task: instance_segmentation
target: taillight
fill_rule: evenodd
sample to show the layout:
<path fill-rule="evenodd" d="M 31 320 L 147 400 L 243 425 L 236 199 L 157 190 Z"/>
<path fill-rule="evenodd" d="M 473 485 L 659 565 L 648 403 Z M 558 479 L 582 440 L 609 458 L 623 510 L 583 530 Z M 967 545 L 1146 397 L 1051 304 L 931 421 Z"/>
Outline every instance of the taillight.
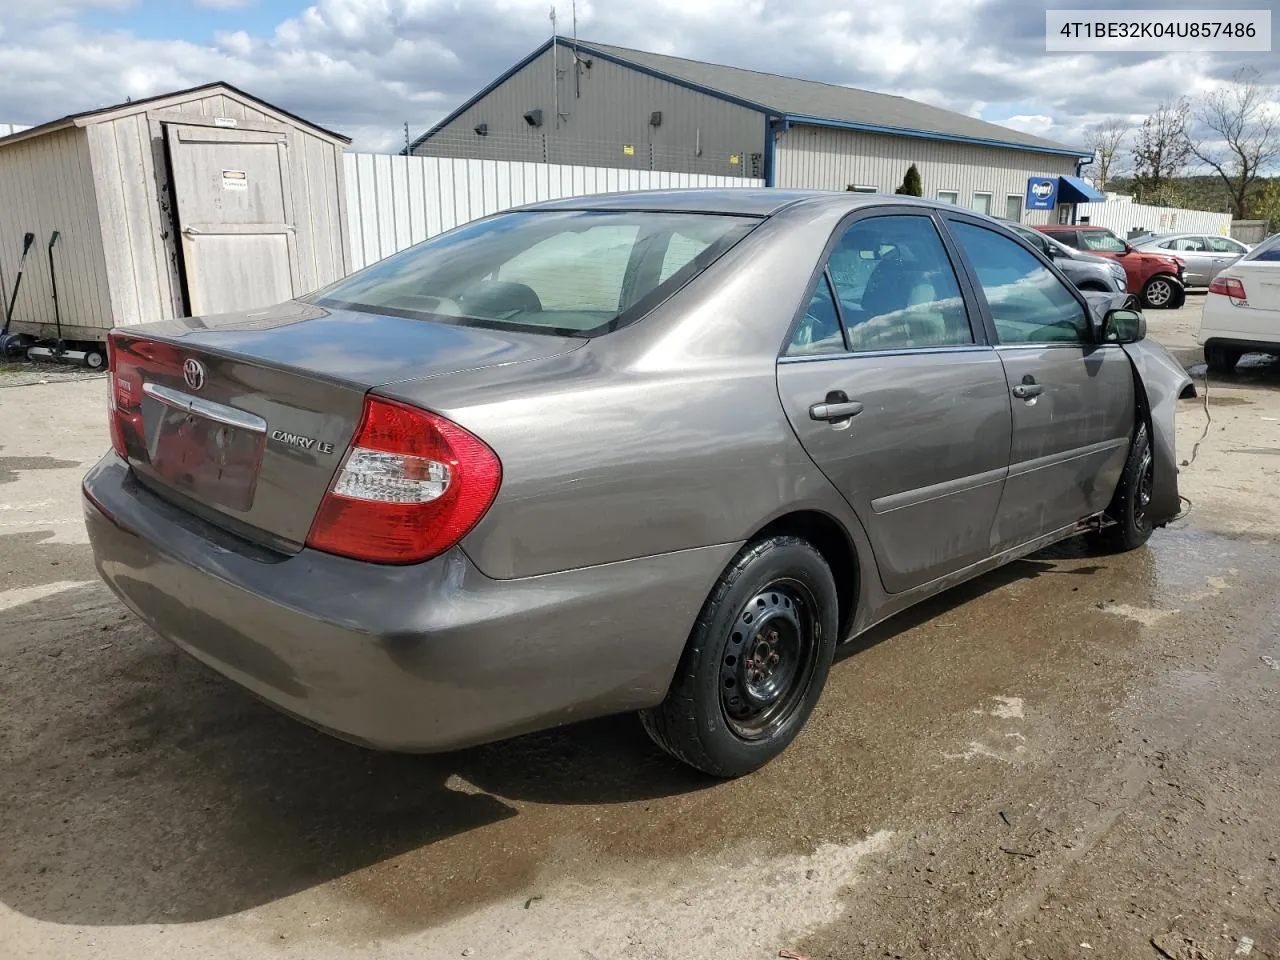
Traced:
<path fill-rule="evenodd" d="M 449 549 L 471 530 L 491 505 L 501 483 L 501 464 L 492 450 L 474 435 L 443 417 L 391 400 L 367 396 L 360 424 L 347 454 L 317 513 L 306 542 L 313 549 L 371 562 L 404 564 L 424 561 Z"/>
<path fill-rule="evenodd" d="M 1223 295 L 1235 300 L 1247 300 L 1247 295 L 1241 279 L 1233 277 L 1224 277 L 1220 275 L 1212 280 L 1208 289 L 1208 293 Z"/>
<path fill-rule="evenodd" d="M 107 342 L 109 377 L 109 393 L 108 398 L 110 435 L 113 449 L 121 459 L 128 459 L 128 443 L 125 435 L 131 433 L 140 434 L 140 390 L 141 384 L 133 367 L 124 362 L 120 346 L 113 335 L 108 335 Z"/>

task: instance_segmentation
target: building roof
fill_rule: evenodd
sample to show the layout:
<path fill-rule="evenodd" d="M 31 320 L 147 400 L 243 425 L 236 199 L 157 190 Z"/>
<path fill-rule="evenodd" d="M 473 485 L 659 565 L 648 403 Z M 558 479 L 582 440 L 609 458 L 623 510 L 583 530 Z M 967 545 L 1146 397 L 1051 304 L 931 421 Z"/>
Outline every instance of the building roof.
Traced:
<path fill-rule="evenodd" d="M 944 140 L 1083 157 L 1091 156 L 1090 150 L 1077 148 L 910 99 L 834 84 L 806 80 L 588 41 L 556 37 L 554 42 L 591 54 L 788 121 L 936 140 Z M 551 39 L 429 130 L 411 146 L 416 147 L 551 46 Z"/>
<path fill-rule="evenodd" d="M 105 118 L 108 114 L 122 115 L 143 110 L 164 101 L 180 101 L 215 90 L 226 93 L 312 129 L 345 145 L 351 143 L 351 138 L 319 126 L 275 105 L 249 94 L 230 84 L 220 81 L 215 81 L 201 85 L 72 114 L 15 132 L 7 136 L 0 136 L 0 148 L 16 142 L 74 126 L 88 126 L 95 120 Z"/>
<path fill-rule="evenodd" d="M 997 141 L 1034 150 L 1043 149 L 1076 153 L 1076 148 L 899 96 L 878 93 L 851 87 L 784 76 L 587 41 L 578 41 L 579 47 L 639 66 L 651 71 L 767 108 L 768 112 L 788 116 L 871 125 L 919 134 L 930 133 L 975 140 Z M 561 38 L 562 44 L 573 44 Z"/>

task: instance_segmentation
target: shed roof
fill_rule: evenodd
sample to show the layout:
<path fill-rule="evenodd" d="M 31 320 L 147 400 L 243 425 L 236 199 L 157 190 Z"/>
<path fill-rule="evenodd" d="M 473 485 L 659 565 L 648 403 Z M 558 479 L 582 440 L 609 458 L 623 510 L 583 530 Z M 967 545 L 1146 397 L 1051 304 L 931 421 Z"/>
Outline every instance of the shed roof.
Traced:
<path fill-rule="evenodd" d="M 416 147 L 556 42 L 620 64 L 792 122 L 841 127 L 894 135 L 963 142 L 1082 157 L 1090 156 L 1091 152 L 900 96 L 884 94 L 841 85 L 801 79 L 589 41 L 557 37 L 546 42 L 414 142 Z"/>
<path fill-rule="evenodd" d="M 216 81 L 184 89 L 72 114 L 25 129 L 0 138 L 0 149 L 10 144 L 74 126 L 85 127 L 95 122 L 143 111 L 170 102 L 179 103 L 215 92 L 224 94 L 313 130 L 321 135 L 345 145 L 351 143 L 351 138 L 319 126 L 275 105 L 254 96 L 228 83 Z"/>

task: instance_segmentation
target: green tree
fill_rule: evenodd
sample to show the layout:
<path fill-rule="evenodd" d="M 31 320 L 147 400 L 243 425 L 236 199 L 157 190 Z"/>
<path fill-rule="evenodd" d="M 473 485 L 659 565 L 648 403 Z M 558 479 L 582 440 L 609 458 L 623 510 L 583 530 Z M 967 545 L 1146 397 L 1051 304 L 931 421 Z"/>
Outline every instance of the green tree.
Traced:
<path fill-rule="evenodd" d="M 916 165 L 912 163 L 907 170 L 902 183 L 895 191 L 896 194 L 918 197 L 923 197 L 923 192 L 922 183 L 920 174 Z"/>
<path fill-rule="evenodd" d="M 1272 178 L 1266 180 L 1259 195 L 1256 197 L 1252 211 L 1257 219 L 1264 219 L 1269 221 L 1268 233 L 1280 229 L 1280 178 Z"/>

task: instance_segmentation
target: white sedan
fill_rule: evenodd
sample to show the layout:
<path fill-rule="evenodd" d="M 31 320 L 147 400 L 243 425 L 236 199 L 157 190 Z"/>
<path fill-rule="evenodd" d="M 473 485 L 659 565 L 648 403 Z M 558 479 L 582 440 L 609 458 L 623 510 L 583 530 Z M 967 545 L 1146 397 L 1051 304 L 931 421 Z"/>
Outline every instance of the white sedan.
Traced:
<path fill-rule="evenodd" d="M 1231 373 L 1243 353 L 1258 352 L 1280 356 L 1280 234 L 1267 239 L 1230 267 L 1217 275 L 1210 284 L 1203 311 L 1198 341 L 1203 346 L 1209 370 L 1220 373 Z"/>

